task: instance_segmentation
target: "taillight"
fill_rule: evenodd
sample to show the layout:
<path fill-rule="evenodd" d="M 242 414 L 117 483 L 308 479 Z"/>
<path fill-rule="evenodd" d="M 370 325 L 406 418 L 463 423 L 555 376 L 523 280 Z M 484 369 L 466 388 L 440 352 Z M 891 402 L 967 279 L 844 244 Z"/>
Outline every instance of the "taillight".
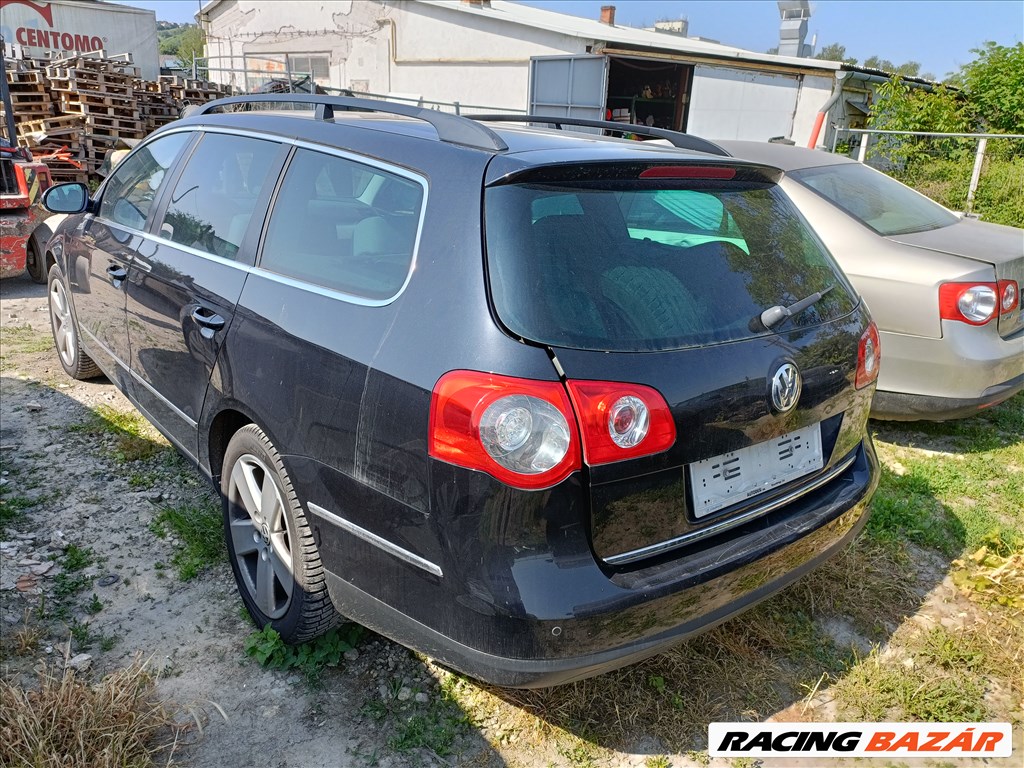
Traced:
<path fill-rule="evenodd" d="M 672 446 L 676 438 L 676 428 L 669 409 L 662 395 L 655 389 L 641 385 L 613 382 L 569 380 L 567 384 L 581 427 L 584 457 L 588 465 L 598 465 L 661 452 Z"/>
<path fill-rule="evenodd" d="M 872 383 L 877 379 L 880 362 L 880 344 L 878 330 L 875 323 L 871 322 L 860 339 L 858 349 L 858 360 L 855 381 L 855 388 L 860 389 Z"/>
<path fill-rule="evenodd" d="M 434 388 L 431 407 L 428 451 L 431 456 L 461 466 L 486 472 L 506 484 L 523 489 L 541 489 L 556 485 L 581 466 L 581 456 L 571 404 L 562 383 L 523 379 L 470 371 L 456 371 L 443 375 Z"/>
<path fill-rule="evenodd" d="M 973 325 L 984 325 L 996 316 L 998 305 L 998 287 L 996 283 L 951 282 L 941 284 L 939 288 L 939 301 L 940 315 L 942 319 L 964 322 Z"/>
<path fill-rule="evenodd" d="M 590 466 L 604 464 L 661 452 L 675 444 L 675 425 L 666 402 L 656 390 L 642 385 L 595 381 L 567 381 L 569 393 L 561 383 L 517 378 L 472 371 L 453 371 L 441 377 L 433 389 L 428 450 L 430 456 L 463 467 L 480 470 L 513 487 L 531 490 L 552 487 L 580 468 L 583 455 Z"/>
<path fill-rule="evenodd" d="M 737 169 L 728 167 L 702 166 L 653 166 L 646 169 L 639 174 L 639 178 L 710 179 L 734 179 Z"/>
<path fill-rule="evenodd" d="M 1019 287 L 1015 280 L 1000 280 L 997 284 L 997 290 L 999 297 L 999 314 L 1003 315 L 1011 313 L 1019 304 Z"/>

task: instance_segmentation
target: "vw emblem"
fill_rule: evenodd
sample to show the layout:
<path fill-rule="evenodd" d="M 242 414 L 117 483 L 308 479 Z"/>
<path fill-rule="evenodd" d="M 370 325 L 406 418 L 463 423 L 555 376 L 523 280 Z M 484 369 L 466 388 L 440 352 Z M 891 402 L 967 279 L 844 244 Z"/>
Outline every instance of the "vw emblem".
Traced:
<path fill-rule="evenodd" d="M 786 412 L 794 408 L 798 401 L 802 390 L 802 380 L 799 372 L 795 365 L 789 362 L 784 362 L 775 372 L 771 380 L 770 391 L 772 404 L 777 411 Z"/>

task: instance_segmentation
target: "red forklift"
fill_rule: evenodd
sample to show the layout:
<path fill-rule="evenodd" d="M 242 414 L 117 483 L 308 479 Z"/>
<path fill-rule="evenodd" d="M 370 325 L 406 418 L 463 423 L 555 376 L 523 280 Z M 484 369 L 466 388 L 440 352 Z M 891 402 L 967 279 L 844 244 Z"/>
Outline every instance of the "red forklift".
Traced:
<path fill-rule="evenodd" d="M 5 56 L 0 38 L 0 98 L 4 109 L 3 133 L 0 137 L 0 278 L 16 276 L 26 271 L 36 283 L 47 283 L 47 271 L 44 257 L 45 235 L 49 228 L 39 226 L 49 214 L 41 205 L 42 194 L 52 183 L 49 169 L 44 163 L 35 161 L 27 148 L 18 147 L 12 103 L 7 82 Z"/>

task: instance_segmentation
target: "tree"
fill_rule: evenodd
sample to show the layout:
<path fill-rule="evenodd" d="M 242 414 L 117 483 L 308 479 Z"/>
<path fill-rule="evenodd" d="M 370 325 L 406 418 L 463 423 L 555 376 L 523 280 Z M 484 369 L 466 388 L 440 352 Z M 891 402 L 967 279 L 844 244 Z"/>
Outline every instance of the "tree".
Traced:
<path fill-rule="evenodd" d="M 892 74 L 896 74 L 910 77 L 914 77 L 918 76 L 921 66 L 919 62 L 911 61 L 898 65 L 888 59 L 884 59 L 877 56 L 872 56 L 864 61 L 863 67 L 882 70 Z"/>
<path fill-rule="evenodd" d="M 184 65 L 190 65 L 194 59 L 202 59 L 204 55 L 205 37 L 203 31 L 197 26 L 189 26 L 181 36 L 177 56 L 180 62 Z"/>
<path fill-rule="evenodd" d="M 838 43 L 831 43 L 824 46 L 813 58 L 821 60 L 839 61 L 853 66 L 857 65 L 858 59 L 846 56 L 846 47 Z"/>
<path fill-rule="evenodd" d="M 990 132 L 1013 133 L 1024 133 L 1024 43 L 1018 43 L 1013 46 L 1000 46 L 991 41 L 985 43 L 983 48 L 971 50 L 978 56 L 974 61 L 961 67 L 961 71 L 954 79 L 965 91 L 979 122 Z"/>

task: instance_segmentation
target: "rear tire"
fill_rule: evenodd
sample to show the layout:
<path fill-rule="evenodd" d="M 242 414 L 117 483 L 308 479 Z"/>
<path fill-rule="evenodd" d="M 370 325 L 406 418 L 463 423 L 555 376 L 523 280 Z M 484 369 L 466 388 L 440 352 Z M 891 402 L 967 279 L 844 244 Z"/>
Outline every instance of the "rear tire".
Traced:
<path fill-rule="evenodd" d="M 39 284 L 47 284 L 48 280 L 45 257 L 42 253 L 41 255 L 32 238 L 29 238 L 26 245 L 26 270 L 30 278 L 35 282 Z"/>
<path fill-rule="evenodd" d="M 277 451 L 265 433 L 253 423 L 235 432 L 226 449 L 221 480 L 225 536 L 232 570 L 244 604 L 259 628 L 271 625 L 286 643 L 295 644 L 314 639 L 339 623 L 339 617 L 328 595 L 324 570 L 308 521 Z"/>
<path fill-rule="evenodd" d="M 52 332 L 59 360 L 66 373 L 74 379 L 82 380 L 100 377 L 103 373 L 81 347 L 79 329 L 71 305 L 69 296 L 64 286 L 59 268 L 55 265 L 50 268 L 48 278 L 48 299 Z"/>

